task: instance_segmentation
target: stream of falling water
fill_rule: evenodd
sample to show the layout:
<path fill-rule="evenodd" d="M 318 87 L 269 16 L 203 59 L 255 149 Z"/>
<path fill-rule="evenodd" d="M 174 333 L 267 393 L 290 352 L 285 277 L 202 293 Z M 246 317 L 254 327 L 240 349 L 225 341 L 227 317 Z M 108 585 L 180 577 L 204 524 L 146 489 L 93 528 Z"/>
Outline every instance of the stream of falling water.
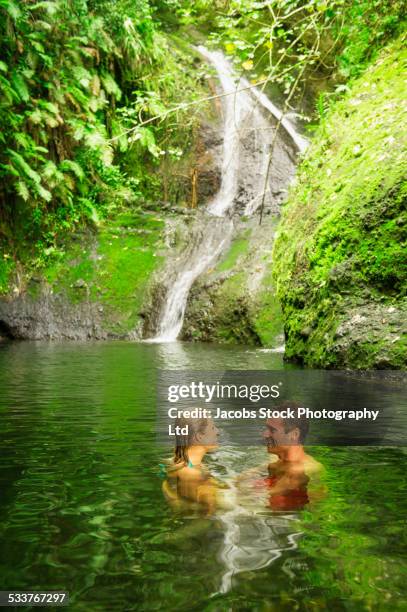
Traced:
<path fill-rule="evenodd" d="M 234 213 L 239 200 L 239 188 L 243 187 L 248 195 L 242 214 L 252 216 L 261 202 L 270 154 L 270 125 L 260 108 L 267 109 L 281 124 L 299 151 L 303 151 L 307 143 L 297 132 L 294 126 L 268 98 L 265 94 L 249 86 L 247 80 L 241 79 L 238 86 L 230 63 L 222 53 L 208 50 L 200 45 L 197 49 L 207 61 L 214 66 L 220 83 L 223 100 L 224 116 L 222 166 L 220 189 L 203 214 L 199 214 L 194 230 L 192 230 L 188 246 L 178 260 L 172 263 L 175 270 L 170 270 L 167 294 L 160 314 L 155 336 L 147 341 L 152 342 L 174 342 L 181 332 L 188 296 L 194 281 L 210 267 L 228 247 L 232 238 L 234 226 L 231 216 Z M 250 146 L 246 146 L 246 159 L 243 154 L 242 143 L 249 136 Z"/>

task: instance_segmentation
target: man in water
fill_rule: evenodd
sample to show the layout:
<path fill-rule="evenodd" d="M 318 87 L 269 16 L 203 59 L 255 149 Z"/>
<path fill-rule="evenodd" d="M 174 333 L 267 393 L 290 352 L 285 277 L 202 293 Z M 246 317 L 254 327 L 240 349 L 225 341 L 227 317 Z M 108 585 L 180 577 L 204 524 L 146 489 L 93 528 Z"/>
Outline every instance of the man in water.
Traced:
<path fill-rule="evenodd" d="M 263 438 L 267 446 L 267 452 L 274 456 L 274 460 L 244 473 L 239 477 L 239 487 L 247 493 L 249 488 L 264 492 L 266 496 L 267 503 L 273 510 L 299 510 L 321 494 L 312 492 L 310 486 L 322 470 L 322 465 L 306 453 L 303 446 L 308 430 L 308 419 L 298 418 L 277 419 L 271 418 L 267 420 Z M 285 402 L 278 407 L 281 410 L 288 408 L 296 409 L 300 406 L 295 402 Z"/>

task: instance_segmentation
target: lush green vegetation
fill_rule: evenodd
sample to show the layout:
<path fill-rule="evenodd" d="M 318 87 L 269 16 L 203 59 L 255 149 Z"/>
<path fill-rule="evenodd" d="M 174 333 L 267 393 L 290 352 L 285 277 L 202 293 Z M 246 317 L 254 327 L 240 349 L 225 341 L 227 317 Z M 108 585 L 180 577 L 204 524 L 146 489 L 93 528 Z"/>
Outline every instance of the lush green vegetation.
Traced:
<path fill-rule="evenodd" d="M 402 337 L 406 313 L 405 299 L 407 286 L 406 229 L 406 188 L 404 170 L 405 146 L 402 129 L 405 112 L 405 68 L 406 54 L 400 41 L 384 52 L 380 59 L 357 80 L 343 99 L 335 104 L 321 122 L 313 146 L 301 166 L 297 181 L 287 202 L 274 252 L 275 276 L 284 313 L 287 342 L 286 355 L 313 365 L 394 366 L 405 364 L 406 352 Z"/>
<path fill-rule="evenodd" d="M 66 249 L 63 256 L 48 262 L 41 270 L 41 276 L 48 284 L 54 294 L 63 294 L 72 306 L 84 300 L 97 303 L 99 309 L 101 327 L 105 333 L 123 336 L 136 328 L 140 321 L 140 313 L 145 302 L 148 282 L 152 273 L 162 261 L 161 255 L 164 220 L 156 211 L 139 210 L 118 212 L 113 218 L 99 226 L 97 236 L 88 231 L 78 232 Z M 32 298 L 40 290 L 35 278 L 28 285 L 28 290 Z"/>
<path fill-rule="evenodd" d="M 321 76 L 324 89 L 316 98 L 317 128 L 314 145 L 301 166 L 296 186 L 290 195 L 270 269 L 275 266 L 274 279 L 283 308 L 288 358 L 319 366 L 404 366 L 406 352 L 402 337 L 403 321 L 407 318 L 403 300 L 406 284 L 404 205 L 402 124 L 405 86 L 402 76 L 404 61 L 398 43 L 380 55 L 381 48 L 403 28 L 401 4 L 381 2 L 310 3 L 309 20 L 304 9 L 296 14 L 302 17 L 294 22 L 290 13 L 305 3 L 279 3 L 280 13 L 267 17 L 268 3 L 235 2 L 229 4 L 229 14 L 215 17 L 214 24 L 222 24 L 213 36 L 253 80 L 277 84 L 290 97 L 295 79 L 301 75 L 294 98 L 298 100 L 303 85 L 309 92 L 313 77 Z M 208 292 L 206 278 L 200 289 L 202 296 L 194 299 L 189 319 L 195 318 L 195 334 L 200 338 L 231 342 L 260 342 L 266 345 L 274 344 L 282 318 L 269 274 L 252 296 L 247 290 L 249 274 L 260 264 L 256 255 L 258 245 L 236 240 L 225 258 L 217 267 L 217 273 L 229 270 L 227 278 L 219 283 L 215 276 Z M 319 52 L 310 50 L 306 33 L 294 52 L 286 45 L 310 25 L 322 34 Z M 285 75 L 278 75 L 278 56 L 284 56 Z M 275 23 L 283 26 L 276 37 Z M 238 253 L 243 245 L 247 254 Z M 202 313 L 209 313 L 205 322 Z"/>
<path fill-rule="evenodd" d="M 254 82 L 271 91 L 274 97 L 279 93 L 289 109 L 298 110 L 298 106 L 304 103 L 304 95 L 309 98 L 336 86 L 342 91 L 340 84 L 349 78 L 357 76 L 375 56 L 382 47 L 402 30 L 404 21 L 404 2 L 400 0 L 335 0 L 328 2 L 324 0 L 259 0 L 202 0 L 195 2 L 181 0 L 173 3 L 178 6 L 179 23 L 189 26 L 193 25 L 204 31 L 215 46 L 222 47 L 233 58 L 237 68 Z"/>
<path fill-rule="evenodd" d="M 402 183 L 401 136 L 403 88 L 401 52 L 397 46 L 379 55 L 405 27 L 402 0 L 308 0 L 116 0 L 72 0 L 34 1 L 0 0 L 0 126 L 1 130 L 0 173 L 0 293 L 38 290 L 38 283 L 30 284 L 30 275 L 38 275 L 75 303 L 84 298 L 102 302 L 115 330 L 133 329 L 147 293 L 149 278 L 162 260 L 165 229 L 171 214 L 163 203 L 191 204 L 192 173 L 197 161 L 200 122 L 209 109 L 204 99 L 212 93 L 209 68 L 199 62 L 190 42 L 203 41 L 226 52 L 239 72 L 270 94 L 286 112 L 294 112 L 312 125 L 315 143 L 301 166 L 296 186 L 290 196 L 274 255 L 278 292 L 284 312 L 288 357 L 316 365 L 369 364 L 402 364 L 404 354 L 398 332 L 403 314 L 400 297 L 405 294 L 405 271 L 402 265 L 405 190 Z M 251 266 L 271 270 L 270 256 L 252 257 L 262 239 L 271 244 L 274 222 L 261 233 L 242 230 L 221 262 L 203 280 L 215 285 L 190 313 L 213 312 L 210 330 L 203 319 L 188 326 L 190 338 L 271 344 L 281 325 L 281 314 L 268 270 L 252 291 Z M 358 316 L 368 320 L 357 338 L 351 338 Z"/>
<path fill-rule="evenodd" d="M 171 166 L 188 148 L 196 119 L 194 113 L 179 110 L 175 119 L 150 121 L 153 117 L 164 114 L 169 104 L 176 105 L 197 96 L 199 71 L 191 71 L 193 58 L 161 33 L 154 17 L 154 8 L 148 1 L 70 0 L 16 2 L 12 0 L 3 0 L 0 4 L 1 23 L 0 102 L 1 149 L 0 160 L 0 238 L 3 254 L 0 264 L 0 289 L 6 290 L 9 273 L 21 261 L 31 267 L 40 266 L 51 257 L 59 257 L 65 237 L 85 224 L 94 224 L 124 206 L 131 206 L 145 199 L 162 199 L 163 176 L 156 172 L 162 158 L 166 160 L 164 172 L 171 172 Z"/>

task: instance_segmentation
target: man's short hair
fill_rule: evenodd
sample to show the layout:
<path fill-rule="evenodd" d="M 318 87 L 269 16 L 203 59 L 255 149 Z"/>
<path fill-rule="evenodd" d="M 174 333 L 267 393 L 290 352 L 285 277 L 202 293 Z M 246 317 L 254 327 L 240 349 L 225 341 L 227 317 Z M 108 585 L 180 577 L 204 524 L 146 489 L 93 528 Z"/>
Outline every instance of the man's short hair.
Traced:
<path fill-rule="evenodd" d="M 304 443 L 306 437 L 309 430 L 309 420 L 303 415 L 296 418 L 292 418 L 282 419 L 284 424 L 284 430 L 286 434 L 295 429 L 298 428 L 299 432 L 299 441 L 301 444 Z M 298 413 L 298 408 L 302 408 L 304 406 L 296 401 L 284 401 L 276 408 L 281 410 L 290 408 L 294 410 Z"/>

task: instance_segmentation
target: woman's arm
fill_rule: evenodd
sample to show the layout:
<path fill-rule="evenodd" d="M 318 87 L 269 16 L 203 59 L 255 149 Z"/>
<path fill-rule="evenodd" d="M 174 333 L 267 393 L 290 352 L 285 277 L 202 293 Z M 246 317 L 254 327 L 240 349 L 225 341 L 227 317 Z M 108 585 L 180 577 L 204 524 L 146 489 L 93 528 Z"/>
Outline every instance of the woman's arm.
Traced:
<path fill-rule="evenodd" d="M 207 508 L 207 514 L 213 514 L 217 507 L 217 494 L 216 487 L 211 484 L 204 484 L 197 487 L 197 499 L 198 503 L 205 505 Z"/>

